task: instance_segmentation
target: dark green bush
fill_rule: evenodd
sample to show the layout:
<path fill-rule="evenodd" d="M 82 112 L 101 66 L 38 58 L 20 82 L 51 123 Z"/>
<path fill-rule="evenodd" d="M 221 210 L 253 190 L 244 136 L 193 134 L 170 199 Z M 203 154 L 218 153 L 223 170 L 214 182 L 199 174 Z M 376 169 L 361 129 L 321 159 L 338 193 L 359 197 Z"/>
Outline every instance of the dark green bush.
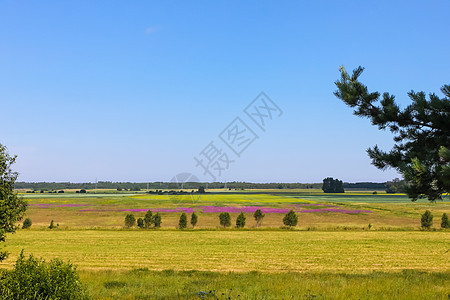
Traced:
<path fill-rule="evenodd" d="M 153 217 L 153 223 L 155 227 L 155 228 L 159 228 L 160 227 L 162 222 L 161 217 L 162 216 L 158 213 L 156 213 Z"/>
<path fill-rule="evenodd" d="M 26 218 L 23 223 L 22 228 L 22 229 L 26 229 L 30 227 L 31 227 L 32 223 L 31 219 L 30 218 Z"/>
<path fill-rule="evenodd" d="M 125 226 L 127 227 L 131 227 L 135 225 L 136 221 L 136 220 L 133 214 L 128 214 L 125 218 Z"/>
<path fill-rule="evenodd" d="M 142 218 L 138 218 L 137 221 L 137 226 L 140 228 L 144 228 L 144 220 Z"/>
<path fill-rule="evenodd" d="M 444 228 L 450 228 L 450 223 L 448 217 L 449 216 L 445 213 L 443 213 L 441 221 L 441 227 Z"/>
<path fill-rule="evenodd" d="M 220 225 L 224 226 L 222 227 L 227 227 L 231 226 L 231 217 L 229 213 L 227 212 L 223 212 L 219 214 Z"/>
<path fill-rule="evenodd" d="M 290 210 L 285 216 L 283 219 L 284 226 L 285 225 L 290 227 L 295 226 L 296 226 L 298 222 L 298 216 L 296 215 L 294 210 Z"/>
<path fill-rule="evenodd" d="M 190 222 L 193 227 L 194 229 L 198 221 L 198 217 L 196 213 L 194 211 L 191 216 L 191 220 Z"/>
<path fill-rule="evenodd" d="M 238 216 L 236 222 L 236 227 L 239 228 L 243 228 L 245 226 L 246 222 L 246 218 L 243 212 L 241 212 Z"/>
<path fill-rule="evenodd" d="M 183 229 L 187 227 L 187 216 L 185 212 L 183 212 L 180 217 L 179 222 L 179 229 Z"/>
<path fill-rule="evenodd" d="M 421 226 L 424 228 L 428 229 L 432 226 L 433 222 L 433 217 L 430 211 L 428 210 L 426 210 L 424 214 L 421 217 Z"/>
<path fill-rule="evenodd" d="M 0 299 L 71 299 L 75 300 L 82 299 L 89 299 L 85 287 L 81 284 L 75 267 L 71 263 L 66 263 L 59 259 L 55 259 L 48 262 L 39 258 L 35 258 L 31 254 L 27 260 L 22 251 L 16 262 L 13 270 L 3 272 L 0 282 Z"/>

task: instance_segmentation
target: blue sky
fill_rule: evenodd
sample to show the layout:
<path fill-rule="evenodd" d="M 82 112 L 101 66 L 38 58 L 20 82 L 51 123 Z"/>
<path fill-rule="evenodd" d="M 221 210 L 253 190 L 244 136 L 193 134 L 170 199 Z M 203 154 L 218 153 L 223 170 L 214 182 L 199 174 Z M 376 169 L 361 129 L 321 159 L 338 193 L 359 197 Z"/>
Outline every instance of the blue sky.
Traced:
<path fill-rule="evenodd" d="M 191 172 L 203 180 L 210 180 L 195 163 L 194 158 L 212 141 L 234 161 L 216 180 L 223 181 L 284 182 L 319 182 L 329 175 L 347 181 L 385 181 L 399 176 L 394 170 L 381 171 L 372 166 L 365 150 L 376 144 L 387 151 L 393 144 L 391 134 L 371 126 L 369 120 L 353 116 L 352 111 L 333 95 L 341 64 L 351 70 L 362 64 L 366 69 L 361 79 L 371 89 L 394 94 L 403 107 L 410 103 L 406 93 L 411 90 L 440 93 L 438 89 L 450 79 L 449 2 L 443 1 L 285 1 L 0 1 L 0 95 L 1 113 L 0 142 L 8 147 L 10 152 L 19 156 L 16 166 L 21 181 L 66 181 L 81 182 L 99 180 L 122 181 L 167 181 L 179 172 Z M 237 158 L 217 137 L 235 117 L 240 117 L 259 137 Z M 242 111 L 262 90 L 284 111 L 282 115 L 271 120 L 263 133 Z"/>

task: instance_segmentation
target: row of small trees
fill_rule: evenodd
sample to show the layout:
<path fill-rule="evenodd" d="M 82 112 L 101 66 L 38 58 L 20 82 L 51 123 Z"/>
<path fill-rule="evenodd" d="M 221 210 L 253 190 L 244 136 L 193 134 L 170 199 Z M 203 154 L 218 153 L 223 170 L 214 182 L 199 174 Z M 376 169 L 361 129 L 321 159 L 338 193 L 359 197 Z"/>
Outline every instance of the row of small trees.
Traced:
<path fill-rule="evenodd" d="M 153 214 L 151 210 L 148 210 L 144 218 L 137 218 L 137 226 L 140 228 L 150 228 L 152 227 L 157 228 L 161 226 L 161 216 L 159 213 Z M 294 210 L 290 210 L 283 218 L 283 224 L 289 228 L 294 227 L 298 224 L 298 217 Z M 421 217 L 421 227 L 428 229 L 433 225 L 433 217 L 430 211 L 428 209 Z M 227 212 L 223 212 L 219 214 L 219 224 L 225 228 L 231 226 L 231 215 Z M 188 224 L 188 216 L 184 211 L 179 218 L 178 228 L 183 229 L 187 228 Z M 246 223 L 246 215 L 241 211 L 236 220 L 236 228 L 244 228 Z M 256 222 L 256 227 L 259 227 L 265 215 L 259 208 L 253 215 Z M 136 219 L 133 214 L 128 214 L 125 218 L 125 227 L 133 227 L 136 223 Z M 450 222 L 446 213 L 443 213 L 441 221 L 441 228 L 450 228 Z M 190 223 L 194 229 L 198 222 L 198 216 L 194 211 L 191 215 Z M 27 228 L 24 221 L 23 228 Z M 29 220 L 30 225 L 31 227 L 31 220 Z"/>
<path fill-rule="evenodd" d="M 152 227 L 152 225 L 156 228 L 160 227 L 161 223 L 161 215 L 157 212 L 154 216 L 151 210 L 148 210 L 144 218 L 137 218 L 137 226 L 140 228 L 148 228 Z M 296 226 L 298 222 L 298 217 L 292 209 L 284 216 L 283 221 L 284 225 L 290 227 Z M 221 212 L 219 216 L 220 225 L 224 227 L 231 227 L 231 217 L 230 213 L 226 212 Z M 242 211 L 238 216 L 236 220 L 236 228 L 241 228 L 245 227 L 246 221 L 246 216 Z M 188 219 L 187 215 L 184 211 L 180 217 L 178 225 L 179 229 L 183 229 L 187 228 L 188 223 Z M 128 214 L 125 218 L 125 227 L 133 227 L 136 223 L 136 217 L 132 214 Z M 265 215 L 259 208 L 253 215 L 254 218 L 257 224 L 257 228 L 259 227 Z M 190 223 L 194 229 L 198 221 L 198 215 L 194 212 L 193 212 L 190 219 Z"/>
<path fill-rule="evenodd" d="M 432 213 L 428 210 L 426 210 L 424 214 L 421 217 L 421 226 L 426 229 L 428 229 L 432 226 L 433 222 L 433 217 Z M 446 213 L 443 213 L 441 220 L 441 228 L 450 228 L 450 222 Z"/>
<path fill-rule="evenodd" d="M 162 220 L 161 216 L 159 213 L 153 214 L 151 210 L 148 210 L 145 215 L 144 218 L 138 218 L 137 221 L 137 226 L 140 228 L 149 228 L 153 227 L 158 228 L 161 226 Z M 136 219 L 133 214 L 128 214 L 125 218 L 125 226 L 128 227 L 133 227 L 136 223 Z"/>

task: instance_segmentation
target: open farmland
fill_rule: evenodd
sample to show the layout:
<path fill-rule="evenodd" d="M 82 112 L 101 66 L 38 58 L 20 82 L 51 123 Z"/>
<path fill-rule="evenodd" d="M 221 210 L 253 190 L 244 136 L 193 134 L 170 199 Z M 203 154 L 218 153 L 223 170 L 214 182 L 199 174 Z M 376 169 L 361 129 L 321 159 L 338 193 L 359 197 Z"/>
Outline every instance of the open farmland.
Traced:
<path fill-rule="evenodd" d="M 438 228 L 441 213 L 450 211 L 450 202 L 430 203 L 424 200 L 413 204 L 406 196 L 356 192 L 330 195 L 314 191 L 288 190 L 263 192 L 254 191 L 211 193 L 198 197 L 124 193 L 50 194 L 24 194 L 29 204 L 27 215 L 33 222 L 32 228 L 8 236 L 6 249 L 10 252 L 10 257 L 2 263 L 5 268 L 11 268 L 20 251 L 47 259 L 60 258 L 75 264 L 93 297 L 103 299 L 229 299 L 346 299 L 350 298 L 369 299 L 447 299 L 450 264 L 450 233 Z M 142 218 L 148 209 L 162 214 L 162 227 L 158 229 L 124 228 L 124 216 L 130 213 Z M 218 217 L 219 212 L 230 212 L 233 223 L 241 210 L 247 216 L 247 223 L 244 229 L 220 228 Z M 200 217 L 196 229 L 178 230 L 177 225 L 180 214 L 194 212 Z M 434 227 L 437 231 L 420 231 L 420 216 L 426 209 L 431 210 L 435 217 Z M 292 208 L 299 217 L 299 225 L 293 230 L 282 229 L 282 218 Z M 256 228 L 253 212 L 259 207 L 266 215 L 260 228 Z M 51 220 L 60 225 L 55 230 L 47 229 Z"/>
<path fill-rule="evenodd" d="M 125 215 L 132 213 L 137 217 L 144 217 L 146 210 L 162 213 L 162 228 L 176 228 L 181 212 L 190 213 L 194 211 L 199 214 L 198 228 L 215 228 L 219 227 L 218 214 L 223 211 L 231 212 L 233 222 L 241 211 L 247 215 L 247 228 L 257 227 L 252 215 L 254 211 L 260 207 L 266 215 L 262 224 L 262 228 L 273 227 L 278 228 L 283 225 L 282 218 L 292 208 L 299 214 L 299 223 L 297 227 L 301 229 L 334 229 L 338 227 L 366 227 L 371 224 L 372 230 L 383 229 L 418 229 L 420 225 L 420 215 L 428 208 L 436 217 L 450 211 L 450 202 L 430 203 L 424 200 L 413 203 L 404 195 L 395 195 L 363 193 L 327 194 L 316 192 L 294 190 L 281 193 L 256 193 L 247 191 L 240 193 L 223 193 L 205 194 L 200 196 L 180 195 L 175 196 L 144 194 L 53 194 L 25 194 L 30 205 L 26 213 L 33 221 L 33 228 L 46 228 L 52 219 L 63 228 L 122 228 Z M 438 221 L 434 227 L 439 227 Z"/>

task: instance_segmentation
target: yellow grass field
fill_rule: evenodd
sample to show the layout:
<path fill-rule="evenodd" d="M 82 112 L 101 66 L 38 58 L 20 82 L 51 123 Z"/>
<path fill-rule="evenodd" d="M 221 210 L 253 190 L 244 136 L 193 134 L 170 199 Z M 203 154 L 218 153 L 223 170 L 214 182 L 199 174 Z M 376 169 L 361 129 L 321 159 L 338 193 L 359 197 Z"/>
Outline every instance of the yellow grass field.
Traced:
<path fill-rule="evenodd" d="M 316 272 L 339 273 L 365 273 L 375 271 L 398 272 L 405 269 L 442 272 L 450 271 L 450 232 L 423 232 L 419 231 L 405 232 L 360 231 L 320 232 L 277 230 L 253 230 L 249 231 L 229 230 L 191 230 L 187 231 L 171 230 L 58 230 L 51 231 L 21 230 L 7 238 L 7 249 L 12 255 L 5 261 L 4 265 L 11 266 L 22 249 L 28 254 L 32 253 L 47 259 L 58 257 L 76 264 L 80 270 L 129 270 L 139 268 L 147 268 L 151 270 L 173 270 L 230 271 L 245 272 L 249 271 L 274 272 Z"/>

